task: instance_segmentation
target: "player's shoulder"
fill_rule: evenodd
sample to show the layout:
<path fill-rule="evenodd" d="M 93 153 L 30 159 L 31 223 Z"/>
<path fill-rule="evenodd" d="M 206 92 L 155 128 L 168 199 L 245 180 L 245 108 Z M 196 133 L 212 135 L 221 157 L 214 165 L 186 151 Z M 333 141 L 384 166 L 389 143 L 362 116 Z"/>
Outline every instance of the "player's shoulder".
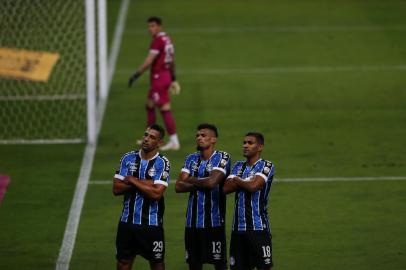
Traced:
<path fill-rule="evenodd" d="M 262 162 L 264 166 L 269 167 L 269 168 L 274 167 L 274 163 L 272 161 L 263 159 L 260 161 Z"/>
<path fill-rule="evenodd" d="M 216 150 L 216 154 L 221 156 L 223 158 L 228 158 L 230 157 L 229 153 L 228 153 L 225 151 L 220 150 Z"/>
<path fill-rule="evenodd" d="M 241 167 L 247 162 L 244 160 L 237 160 L 237 161 L 233 163 L 233 167 Z"/>
<path fill-rule="evenodd" d="M 193 160 L 191 159 L 196 160 L 200 157 L 200 152 L 196 151 L 198 152 L 194 152 L 187 155 L 185 159 L 188 160 Z"/>
<path fill-rule="evenodd" d="M 261 168 L 259 168 L 262 173 L 267 177 L 273 176 L 275 169 L 274 165 L 271 161 L 262 159 L 261 161 L 262 165 Z"/>
<path fill-rule="evenodd" d="M 165 32 L 161 32 L 156 36 L 159 38 L 163 40 L 165 40 L 170 39 L 169 35 Z"/>
<path fill-rule="evenodd" d="M 125 160 L 132 159 L 133 159 L 138 155 L 139 151 L 137 150 L 133 151 L 130 151 L 126 153 L 123 156 L 122 154 L 121 161 Z"/>
<path fill-rule="evenodd" d="M 162 32 L 158 33 L 154 38 L 154 41 L 166 43 L 168 41 L 170 41 L 170 37 L 168 36 L 166 32 Z"/>
<path fill-rule="evenodd" d="M 158 158 L 164 162 L 164 163 L 169 164 L 170 164 L 170 162 L 168 158 L 164 155 L 160 153 L 159 153 L 157 157 Z"/>

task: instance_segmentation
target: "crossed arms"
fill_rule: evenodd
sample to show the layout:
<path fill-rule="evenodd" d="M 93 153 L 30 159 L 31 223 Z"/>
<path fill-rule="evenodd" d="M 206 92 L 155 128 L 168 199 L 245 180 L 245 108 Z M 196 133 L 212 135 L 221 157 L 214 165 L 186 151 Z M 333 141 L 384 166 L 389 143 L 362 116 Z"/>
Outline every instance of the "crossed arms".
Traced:
<path fill-rule="evenodd" d="M 208 177 L 198 179 L 198 178 L 189 175 L 189 173 L 185 172 L 181 172 L 177 179 L 176 183 L 175 190 L 178 193 L 188 192 L 193 191 L 199 189 L 209 189 L 213 188 L 217 185 L 224 179 L 225 175 L 222 171 L 218 170 L 213 170 Z"/>
<path fill-rule="evenodd" d="M 252 193 L 262 189 L 263 185 L 264 186 L 265 182 L 264 178 L 258 175 L 255 175 L 252 179 L 248 180 L 240 178 L 241 177 L 235 176 L 229 177 L 225 182 L 223 189 L 223 192 L 226 194 L 234 192 L 238 190 L 239 189 L 243 189 L 248 191 Z"/>
<path fill-rule="evenodd" d="M 153 180 L 141 180 L 135 177 L 131 176 L 126 176 L 123 181 L 117 178 L 114 178 L 113 187 L 113 193 L 115 196 L 122 195 L 128 192 L 132 191 L 136 189 L 140 190 L 144 195 L 150 199 L 155 200 L 159 200 L 163 195 L 166 189 L 166 186 L 162 184 L 154 184 Z"/>

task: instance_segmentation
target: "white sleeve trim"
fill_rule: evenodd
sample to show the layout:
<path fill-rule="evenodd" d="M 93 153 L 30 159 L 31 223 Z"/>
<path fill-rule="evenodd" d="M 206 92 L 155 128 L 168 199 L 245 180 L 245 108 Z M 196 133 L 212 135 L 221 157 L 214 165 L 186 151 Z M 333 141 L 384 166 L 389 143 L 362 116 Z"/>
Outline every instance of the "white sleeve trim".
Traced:
<path fill-rule="evenodd" d="M 184 168 L 183 169 L 182 167 L 181 172 L 184 172 L 190 174 L 190 171 L 188 169 Z"/>
<path fill-rule="evenodd" d="M 263 174 L 261 173 L 257 173 L 254 175 L 257 175 L 263 178 L 265 182 L 267 181 L 267 177 Z"/>
<path fill-rule="evenodd" d="M 230 179 L 235 177 L 237 175 L 232 175 L 232 174 L 228 176 L 227 179 Z"/>
<path fill-rule="evenodd" d="M 159 184 L 163 185 L 167 187 L 168 185 L 168 183 L 164 181 L 160 180 L 156 180 L 155 179 L 154 184 Z"/>
<path fill-rule="evenodd" d="M 116 178 L 120 180 L 124 180 L 125 177 L 121 175 L 117 174 L 116 175 L 115 173 L 114 178 Z"/>
<path fill-rule="evenodd" d="M 158 55 L 160 51 L 155 49 L 150 49 L 149 51 L 151 54 Z"/>
<path fill-rule="evenodd" d="M 222 173 L 226 174 L 226 173 L 225 169 L 224 169 L 220 167 L 214 167 L 213 170 L 217 170 L 222 172 Z"/>

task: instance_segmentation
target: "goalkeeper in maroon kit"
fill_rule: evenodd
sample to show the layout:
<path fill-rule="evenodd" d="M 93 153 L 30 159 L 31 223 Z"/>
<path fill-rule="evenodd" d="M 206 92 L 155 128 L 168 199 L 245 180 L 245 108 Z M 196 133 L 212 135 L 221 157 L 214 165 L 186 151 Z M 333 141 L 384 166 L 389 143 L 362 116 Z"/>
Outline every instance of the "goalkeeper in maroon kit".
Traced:
<path fill-rule="evenodd" d="M 151 17 L 147 19 L 148 26 L 148 30 L 152 37 L 152 41 L 149 49 L 149 53 L 142 64 L 130 78 L 128 83 L 129 87 L 150 67 L 150 87 L 146 104 L 147 120 L 147 127 L 156 123 L 156 107 L 160 110 L 166 128 L 169 135 L 169 142 L 160 148 L 163 150 L 178 150 L 180 146 L 179 140 L 176 131 L 176 125 L 171 110 L 170 98 L 169 91 L 173 94 L 179 94 L 180 88 L 175 76 L 174 55 L 174 47 L 168 35 L 162 31 L 162 20 L 158 17 Z"/>

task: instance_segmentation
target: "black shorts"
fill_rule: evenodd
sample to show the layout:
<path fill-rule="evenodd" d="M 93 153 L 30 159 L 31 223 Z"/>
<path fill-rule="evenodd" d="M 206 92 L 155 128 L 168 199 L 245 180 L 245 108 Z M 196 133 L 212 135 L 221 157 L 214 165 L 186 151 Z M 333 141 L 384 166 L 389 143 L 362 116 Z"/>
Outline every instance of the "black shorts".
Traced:
<path fill-rule="evenodd" d="M 120 261 L 133 259 L 138 254 L 151 262 L 164 262 L 165 251 L 164 232 L 162 227 L 154 226 L 143 226 L 130 224 L 119 222 L 116 239 L 116 259 Z"/>
<path fill-rule="evenodd" d="M 219 264 L 223 264 L 225 267 L 227 262 L 226 257 L 226 238 L 224 225 L 223 227 L 205 228 L 185 228 L 185 240 L 186 258 L 186 262 L 190 264 L 202 264 L 206 263 L 218 265 Z"/>
<path fill-rule="evenodd" d="M 266 230 L 262 231 L 232 232 L 231 238 L 230 249 L 230 265 L 231 269 L 245 270 L 250 269 L 256 268 L 260 269 L 273 266 L 272 255 L 272 243 L 271 241 L 272 235 Z"/>

